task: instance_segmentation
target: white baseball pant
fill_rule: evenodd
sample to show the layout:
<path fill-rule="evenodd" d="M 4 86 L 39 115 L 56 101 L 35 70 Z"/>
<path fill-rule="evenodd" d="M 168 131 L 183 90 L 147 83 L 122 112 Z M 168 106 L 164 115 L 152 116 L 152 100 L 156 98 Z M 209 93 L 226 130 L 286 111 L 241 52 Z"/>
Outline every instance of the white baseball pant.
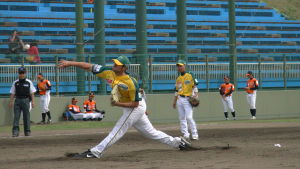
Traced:
<path fill-rule="evenodd" d="M 79 113 L 75 114 L 71 112 L 70 113 L 74 120 L 78 120 L 87 119 L 87 114 L 85 113 Z"/>
<path fill-rule="evenodd" d="M 139 106 L 133 109 L 134 108 L 123 108 L 123 114 L 107 137 L 103 140 L 97 145 L 91 149 L 91 151 L 95 156 L 100 157 L 106 149 L 112 145 L 116 142 L 126 133 L 128 129 L 132 126 L 146 137 L 160 142 L 168 145 L 175 148 L 178 148 L 180 143 L 180 138 L 178 137 L 173 137 L 168 135 L 163 132 L 159 131 L 154 128 L 149 120 L 147 115 L 145 114 L 146 108 L 146 104 L 144 100 L 143 100 L 139 102 Z"/>
<path fill-rule="evenodd" d="M 221 99 L 223 104 L 224 112 L 227 112 L 228 108 L 229 108 L 231 112 L 234 112 L 235 111 L 233 105 L 232 96 L 228 96 L 224 98 L 222 97 Z"/>
<path fill-rule="evenodd" d="M 250 107 L 250 109 L 256 109 L 256 91 L 253 91 L 255 92 L 251 94 L 247 94 L 247 101 Z"/>
<path fill-rule="evenodd" d="M 44 113 L 48 112 L 49 110 L 50 96 L 50 91 L 47 91 L 45 95 L 41 95 L 40 98 L 40 104 L 41 112 Z"/>
<path fill-rule="evenodd" d="M 190 103 L 189 104 L 189 99 L 188 97 L 184 97 L 178 96 L 177 103 L 177 107 L 179 114 L 179 118 L 181 127 L 181 131 L 184 137 L 190 137 L 190 134 L 188 130 L 188 123 L 190 128 L 192 136 L 194 137 L 198 137 L 198 133 L 196 124 L 193 118 L 193 109 Z"/>

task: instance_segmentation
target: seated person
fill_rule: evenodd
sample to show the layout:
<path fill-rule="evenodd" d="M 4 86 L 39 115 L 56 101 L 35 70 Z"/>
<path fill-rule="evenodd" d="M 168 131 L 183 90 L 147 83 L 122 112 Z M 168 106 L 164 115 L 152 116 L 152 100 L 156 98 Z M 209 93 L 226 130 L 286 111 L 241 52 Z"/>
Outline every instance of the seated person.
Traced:
<path fill-rule="evenodd" d="M 73 118 L 71 119 L 78 120 L 86 120 L 87 118 L 87 114 L 81 112 L 80 107 L 77 105 L 76 105 L 78 101 L 74 96 L 72 99 L 72 105 L 71 103 L 68 107 L 68 111 L 66 115 L 65 114 L 66 120 L 70 120 L 69 119 L 68 117 L 70 116 Z"/>
<path fill-rule="evenodd" d="M 104 117 L 105 111 L 101 111 L 97 109 L 95 100 L 94 99 L 95 96 L 93 92 L 90 92 L 89 95 L 89 99 L 87 99 L 84 103 L 84 110 L 87 115 L 87 119 L 95 120 L 99 120 L 99 121 L 103 119 Z"/>

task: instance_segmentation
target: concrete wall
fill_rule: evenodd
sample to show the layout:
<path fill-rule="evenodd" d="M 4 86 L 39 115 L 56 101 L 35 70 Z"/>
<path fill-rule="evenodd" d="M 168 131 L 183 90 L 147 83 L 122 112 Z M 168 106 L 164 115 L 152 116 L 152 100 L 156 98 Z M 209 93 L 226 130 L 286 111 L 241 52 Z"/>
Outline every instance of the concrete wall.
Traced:
<path fill-rule="evenodd" d="M 290 117 L 300 117 L 300 90 L 278 90 L 274 91 L 258 91 L 257 96 L 257 118 L 260 119 Z M 147 94 L 147 100 L 148 110 L 150 113 L 149 117 L 154 122 L 174 122 L 178 121 L 178 111 L 172 108 L 173 94 Z M 224 119 L 221 99 L 218 92 L 200 92 L 200 106 L 194 110 L 194 117 L 196 121 L 201 121 L 220 120 Z M 52 96 L 51 99 L 50 106 L 53 122 L 61 120 L 62 113 L 64 112 L 72 97 L 68 96 Z M 110 96 L 96 96 L 97 106 L 100 109 L 104 109 L 106 113 L 105 121 L 116 121 L 121 114 L 121 109 L 116 107 L 111 107 L 109 101 Z M 234 105 L 238 119 L 250 119 L 250 114 L 246 99 L 246 93 L 242 91 L 234 93 L 233 97 Z M 9 109 L 8 106 L 9 98 L 0 98 L 0 125 L 11 125 L 13 117 L 13 110 Z M 35 98 L 36 105 L 31 114 L 31 120 L 38 123 L 41 119 L 41 115 L 39 105 L 39 97 Z M 80 101 L 78 103 L 82 108 L 82 105 L 87 96 L 79 96 L 76 98 Z"/>

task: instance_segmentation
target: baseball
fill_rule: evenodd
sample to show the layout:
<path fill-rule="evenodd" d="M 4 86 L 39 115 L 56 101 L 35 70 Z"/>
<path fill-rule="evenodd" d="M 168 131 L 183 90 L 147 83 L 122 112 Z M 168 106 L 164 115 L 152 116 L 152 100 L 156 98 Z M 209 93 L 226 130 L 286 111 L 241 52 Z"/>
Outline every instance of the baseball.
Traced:
<path fill-rule="evenodd" d="M 25 44 L 24 47 L 25 50 L 27 50 L 31 47 L 30 46 L 29 44 Z"/>

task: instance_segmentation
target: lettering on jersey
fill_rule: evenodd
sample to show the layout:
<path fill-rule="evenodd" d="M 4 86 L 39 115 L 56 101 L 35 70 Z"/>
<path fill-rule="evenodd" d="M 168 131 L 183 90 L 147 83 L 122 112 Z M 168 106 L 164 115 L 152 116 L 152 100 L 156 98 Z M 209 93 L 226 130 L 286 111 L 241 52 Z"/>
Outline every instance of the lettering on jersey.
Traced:
<path fill-rule="evenodd" d="M 92 72 L 93 71 L 95 73 L 99 73 L 102 66 L 100 65 L 94 65 L 93 68 Z"/>
<path fill-rule="evenodd" d="M 29 85 L 27 84 L 23 84 L 24 87 L 29 87 Z"/>
<path fill-rule="evenodd" d="M 187 84 L 191 84 L 191 81 L 190 80 L 186 80 L 185 79 L 184 84 L 189 85 Z"/>
<path fill-rule="evenodd" d="M 128 86 L 126 84 L 120 83 L 119 82 L 118 87 L 121 89 L 127 91 L 128 90 Z"/>

